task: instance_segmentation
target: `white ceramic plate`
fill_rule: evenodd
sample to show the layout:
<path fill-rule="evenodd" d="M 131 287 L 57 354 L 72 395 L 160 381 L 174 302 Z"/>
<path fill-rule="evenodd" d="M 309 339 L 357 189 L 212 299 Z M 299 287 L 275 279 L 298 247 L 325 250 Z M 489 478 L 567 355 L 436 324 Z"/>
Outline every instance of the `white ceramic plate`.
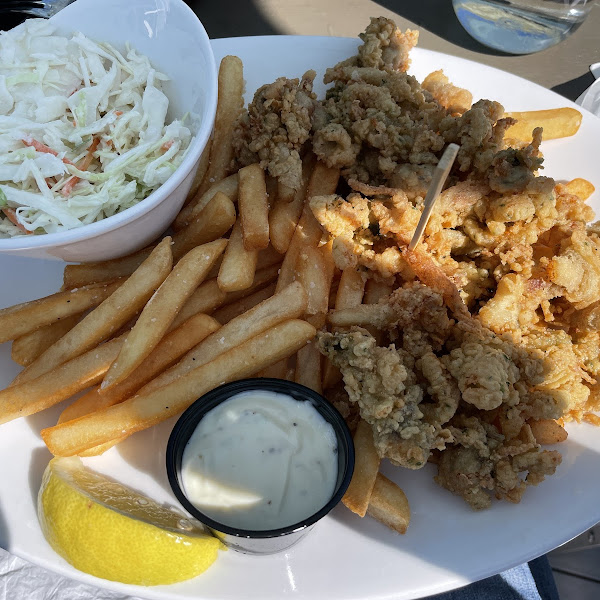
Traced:
<path fill-rule="evenodd" d="M 398 536 L 370 518 L 360 520 L 340 506 L 292 550 L 275 556 L 251 557 L 227 551 L 208 572 L 195 580 L 167 587 L 139 588 L 96 579 L 74 570 L 51 550 L 40 533 L 35 510 L 35 500 L 41 476 L 50 456 L 39 436 L 40 428 L 54 423 L 61 408 L 0 426 L 0 544 L 13 553 L 70 577 L 139 597 L 162 599 L 199 598 L 217 600 L 249 599 L 274 600 L 289 595 L 299 599 L 411 599 L 445 591 L 491 575 L 538 556 L 576 536 L 600 520 L 600 430 L 584 425 L 569 425 L 570 440 L 559 447 L 564 459 L 556 474 L 536 488 L 528 489 L 521 504 L 495 503 L 492 509 L 475 514 L 463 501 L 433 483 L 434 466 L 415 472 L 385 467 L 385 473 L 404 487 L 412 508 L 412 523 L 406 536 Z M 226 54 L 238 54 L 244 61 L 248 92 L 280 75 L 300 76 L 306 68 L 316 68 L 321 78 L 324 68 L 352 54 L 358 42 L 346 39 L 298 37 L 269 37 L 219 40 L 212 42 L 217 60 Z M 475 97 L 497 98 L 510 110 L 546 108 L 572 104 L 545 89 L 507 73 L 456 58 L 422 50 L 414 50 L 412 72 L 419 77 L 442 67 L 454 82 L 472 89 Z M 164 470 L 164 447 L 173 421 L 137 434 L 104 455 L 85 462 L 160 500 L 175 504 Z M 595 147 L 600 137 L 600 120 L 586 113 L 576 138 L 545 143 L 546 173 L 558 178 L 586 177 L 600 187 Z M 61 284 L 61 264 L 0 256 L 0 307 L 55 292 Z M 6 386 L 19 369 L 10 362 L 10 346 L 0 345 L 0 386 Z"/>

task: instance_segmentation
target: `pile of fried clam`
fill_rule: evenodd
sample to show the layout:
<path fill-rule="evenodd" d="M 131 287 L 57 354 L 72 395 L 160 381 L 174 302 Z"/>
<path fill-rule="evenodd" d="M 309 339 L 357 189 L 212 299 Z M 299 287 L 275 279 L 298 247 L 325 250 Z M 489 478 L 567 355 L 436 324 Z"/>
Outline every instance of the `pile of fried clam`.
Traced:
<path fill-rule="evenodd" d="M 486 508 L 494 497 L 518 503 L 527 486 L 539 483 L 561 463 L 558 451 L 541 449 L 540 444 L 566 439 L 562 420 L 585 420 L 597 424 L 600 398 L 596 381 L 600 343 L 600 231 L 591 208 L 584 203 L 588 188 L 540 176 L 542 128 L 529 128 L 530 140 L 510 141 L 515 122 L 495 100 L 473 101 L 470 93 L 453 85 L 439 70 L 420 83 L 408 73 L 410 50 L 417 42 L 417 32 L 400 33 L 392 21 L 378 17 L 366 29 L 357 55 L 327 70 L 324 81 L 331 85 L 323 102 L 312 93 L 313 71 L 298 80 L 280 79 L 259 89 L 236 126 L 236 166 L 259 162 L 290 196 L 301 185 L 302 167 L 313 155 L 329 167 L 340 169 L 343 180 L 335 194 L 310 198 L 310 209 L 327 234 L 337 269 L 344 275 L 353 272 L 367 291 L 357 306 L 334 309 L 318 335 L 320 349 L 343 375 L 343 389 L 331 364 L 325 370 L 324 389 L 352 423 L 358 416 L 371 425 L 377 455 L 414 470 L 430 462 L 438 463 L 437 483 L 462 496 L 473 508 Z M 405 249 L 418 222 L 432 173 L 449 143 L 459 144 L 459 154 L 416 252 Z"/>

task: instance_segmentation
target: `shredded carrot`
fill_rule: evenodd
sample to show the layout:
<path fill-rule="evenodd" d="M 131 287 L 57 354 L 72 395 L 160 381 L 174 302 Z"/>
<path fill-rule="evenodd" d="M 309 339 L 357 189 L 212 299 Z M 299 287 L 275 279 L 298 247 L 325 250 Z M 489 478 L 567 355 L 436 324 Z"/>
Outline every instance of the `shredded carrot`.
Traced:
<path fill-rule="evenodd" d="M 163 153 L 169 150 L 175 141 L 171 140 L 166 142 L 161 146 L 161 150 Z"/>
<path fill-rule="evenodd" d="M 48 153 L 58 157 L 58 152 L 57 152 L 46 145 L 38 141 L 33 139 L 29 141 L 23 139 L 22 142 L 27 146 L 33 147 L 37 152 Z M 74 164 L 68 159 L 63 157 L 62 161 L 66 164 Z"/>
<path fill-rule="evenodd" d="M 90 146 L 89 147 L 86 155 L 80 162 L 77 166 L 80 170 L 87 170 L 90 166 L 93 160 L 93 154 L 96 150 L 100 142 L 100 138 L 94 138 Z M 77 184 L 80 179 L 77 175 L 68 180 L 61 190 L 61 194 L 66 197 L 68 197 L 72 191 L 73 187 Z"/>
<path fill-rule="evenodd" d="M 16 210 L 10 207 L 4 207 L 2 210 L 6 216 L 18 229 L 27 234 L 31 234 L 34 233 L 25 228 L 18 220 Z"/>
<path fill-rule="evenodd" d="M 117 117 L 122 115 L 123 113 L 122 111 L 116 110 L 118 111 L 114 111 L 116 112 L 114 113 Z"/>

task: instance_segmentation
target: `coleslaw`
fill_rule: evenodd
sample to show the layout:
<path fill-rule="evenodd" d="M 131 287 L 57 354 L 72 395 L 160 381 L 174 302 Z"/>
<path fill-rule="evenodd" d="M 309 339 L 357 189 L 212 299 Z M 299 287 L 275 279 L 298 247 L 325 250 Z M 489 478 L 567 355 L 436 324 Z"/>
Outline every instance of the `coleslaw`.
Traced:
<path fill-rule="evenodd" d="M 32 19 L 0 35 L 0 239 L 20 235 L 54 233 L 92 223 L 122 211 L 138 203 L 164 183 L 180 164 L 192 139 L 192 133 L 181 118 L 167 123 L 168 99 L 160 87 L 168 78 L 153 68 L 148 59 L 127 45 L 125 56 L 109 44 L 96 42 L 77 32 L 69 38 L 54 34 L 55 28 L 48 20 Z"/>

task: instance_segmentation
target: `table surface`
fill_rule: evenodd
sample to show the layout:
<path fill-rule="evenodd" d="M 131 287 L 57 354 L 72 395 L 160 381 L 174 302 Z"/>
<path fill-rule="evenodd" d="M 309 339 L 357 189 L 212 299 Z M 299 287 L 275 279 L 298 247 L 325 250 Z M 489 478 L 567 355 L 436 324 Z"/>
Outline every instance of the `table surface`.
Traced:
<path fill-rule="evenodd" d="M 600 8 L 595 3 L 586 21 L 574 34 L 560 44 L 536 54 L 521 56 L 503 54 L 487 48 L 471 38 L 457 20 L 449 0 L 380 0 L 376 2 L 369 0 L 229 0 L 225 3 L 208 0 L 186 0 L 204 24 L 210 38 L 280 34 L 354 37 L 364 29 L 371 16 L 385 16 L 393 19 L 403 29 L 410 28 L 420 30 L 419 46 L 472 60 L 512 72 L 574 100 L 594 81 L 589 71 L 589 65 L 600 61 L 600 45 L 597 33 L 600 29 Z M 97 596 L 97 590 L 74 582 L 61 581 L 57 578 L 53 584 L 68 595 L 68 590 L 81 598 L 96 597 L 115 599 L 124 597 L 104 592 Z M 39 576 L 43 571 L 14 558 L 10 568 L 31 569 L 30 576 Z M 24 590 L 11 588 L 3 590 L 7 599 Z M 7 555 L 0 549 L 1 559 Z"/>
<path fill-rule="evenodd" d="M 600 30 L 600 8 L 595 2 L 587 19 L 579 29 L 563 42 L 542 52 L 530 55 L 517 56 L 505 54 L 487 48 L 470 37 L 457 20 L 450 0 L 329 0 L 229 0 L 225 2 L 215 2 L 208 0 L 185 0 L 204 24 L 211 38 L 242 36 L 288 34 L 354 37 L 364 29 L 371 16 L 385 16 L 393 19 L 400 28 L 419 29 L 419 46 L 483 63 L 521 76 L 574 100 L 594 81 L 588 69 L 590 64 L 600 61 L 600 46 L 598 34 Z"/>

